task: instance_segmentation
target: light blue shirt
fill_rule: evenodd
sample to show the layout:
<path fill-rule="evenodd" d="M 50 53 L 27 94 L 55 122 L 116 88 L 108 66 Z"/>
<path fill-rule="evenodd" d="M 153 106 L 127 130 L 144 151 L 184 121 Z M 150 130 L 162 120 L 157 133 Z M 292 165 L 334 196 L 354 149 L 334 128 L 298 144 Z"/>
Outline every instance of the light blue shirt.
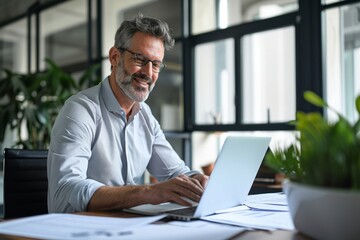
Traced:
<path fill-rule="evenodd" d="M 127 122 L 125 113 L 120 106 L 111 90 L 108 77 L 98 85 L 78 93 L 67 100 L 59 114 L 53 127 L 48 157 L 48 212 L 63 212 L 86 211 L 88 203 L 95 191 L 100 187 L 104 185 L 118 186 L 139 184 L 146 169 L 160 181 L 174 177 L 180 174 L 192 175 L 196 172 L 189 169 L 179 157 L 165 138 L 159 124 L 152 114 L 149 107 L 146 103 L 136 103 Z"/>

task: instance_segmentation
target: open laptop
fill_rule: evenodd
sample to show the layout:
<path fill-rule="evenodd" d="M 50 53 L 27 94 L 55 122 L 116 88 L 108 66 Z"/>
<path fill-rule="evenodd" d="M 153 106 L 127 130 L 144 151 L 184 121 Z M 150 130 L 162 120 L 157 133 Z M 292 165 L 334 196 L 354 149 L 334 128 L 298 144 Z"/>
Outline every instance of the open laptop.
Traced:
<path fill-rule="evenodd" d="M 219 154 L 205 190 L 198 204 L 191 207 L 181 205 L 173 203 L 165 203 L 157 205 L 146 204 L 127 209 L 124 211 L 148 215 L 165 214 L 171 218 L 188 221 L 193 219 L 197 219 L 205 216 L 213 214 L 221 210 L 241 205 L 244 201 L 248 194 L 261 164 L 270 142 L 271 137 L 237 136 L 227 137 Z"/>

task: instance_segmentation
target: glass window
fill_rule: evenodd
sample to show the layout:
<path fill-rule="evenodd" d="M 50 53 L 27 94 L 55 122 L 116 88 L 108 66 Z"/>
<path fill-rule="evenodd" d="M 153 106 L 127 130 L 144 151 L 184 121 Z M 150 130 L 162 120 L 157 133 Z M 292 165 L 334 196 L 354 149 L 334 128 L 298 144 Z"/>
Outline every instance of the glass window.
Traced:
<path fill-rule="evenodd" d="M 165 56 L 164 61 L 167 66 L 159 75 L 159 77 L 153 90 L 146 101 L 151 108 L 153 114 L 161 124 L 163 130 L 170 131 L 183 130 L 184 123 L 183 122 L 184 117 L 183 114 L 184 104 L 183 95 L 183 87 L 182 64 L 182 44 L 176 44 L 174 48 L 170 51 L 165 52 Z"/>
<path fill-rule="evenodd" d="M 242 97 L 242 122 L 250 124 L 257 123 L 283 122 L 295 119 L 296 107 L 295 70 L 295 30 L 293 26 L 246 35 L 241 39 L 242 47 L 242 89 L 241 93 Z"/>
<path fill-rule="evenodd" d="M 103 16 L 105 16 L 103 19 L 103 41 L 104 45 L 103 51 L 103 55 L 107 57 L 109 49 L 114 43 L 114 38 L 116 30 L 125 19 L 131 19 L 140 12 L 144 15 L 158 18 L 167 22 L 172 32 L 173 37 L 177 37 L 181 36 L 182 32 L 182 16 L 181 18 L 182 0 L 156 0 L 158 1 L 150 0 L 124 1 L 114 0 L 107 0 L 102 2 L 103 6 Z"/>
<path fill-rule="evenodd" d="M 268 131 L 264 132 L 260 131 L 246 132 L 234 132 L 230 131 L 228 132 L 218 132 L 214 133 L 204 132 L 192 132 L 192 166 L 194 170 L 203 171 L 205 167 L 216 161 L 216 159 L 227 136 L 268 136 L 272 137 L 269 148 L 273 151 L 276 149 L 282 149 L 296 142 L 296 138 L 299 134 L 295 131 Z"/>
<path fill-rule="evenodd" d="M 234 59 L 234 39 L 228 39 L 224 40 L 197 45 L 195 49 L 195 124 L 228 124 L 235 123 L 235 100 Z"/>
<path fill-rule="evenodd" d="M 0 28 L 0 68 L 6 68 L 16 72 L 23 73 L 27 73 L 27 58 L 28 54 L 27 47 L 27 25 L 25 20 L 22 20 L 9 24 L 2 28 Z"/>
<path fill-rule="evenodd" d="M 345 0 L 322 0 L 322 4 L 329 4 L 343 1 Z"/>
<path fill-rule="evenodd" d="M 65 66 L 81 62 L 88 61 L 88 23 L 87 0 L 79 0 L 77 1 L 69 1 L 43 11 L 40 15 L 40 34 L 41 32 L 40 41 L 40 69 L 44 69 L 45 65 L 44 58 L 50 58 L 57 64 L 61 66 Z M 96 54 L 95 42 L 93 40 L 92 53 Z M 96 29 L 94 28 L 92 32 L 93 34 L 93 39 L 96 39 Z"/>
<path fill-rule="evenodd" d="M 324 11 L 323 15 L 324 37 L 323 50 L 325 59 L 323 61 L 325 72 L 324 76 L 325 80 L 325 96 L 328 103 L 338 111 L 350 119 L 355 119 L 358 117 L 356 112 L 354 103 L 355 97 L 360 94 L 360 26 L 359 22 L 360 16 L 360 3 L 355 4 L 343 6 L 344 7 L 334 8 Z M 327 116 L 331 119 L 337 118 L 334 112 L 329 111 Z"/>
<path fill-rule="evenodd" d="M 285 0 L 265 1 L 255 0 L 253 1 L 241 0 L 192 0 L 192 33 L 197 34 L 224 28 L 245 22 L 268 18 L 299 10 L 297 0 Z"/>

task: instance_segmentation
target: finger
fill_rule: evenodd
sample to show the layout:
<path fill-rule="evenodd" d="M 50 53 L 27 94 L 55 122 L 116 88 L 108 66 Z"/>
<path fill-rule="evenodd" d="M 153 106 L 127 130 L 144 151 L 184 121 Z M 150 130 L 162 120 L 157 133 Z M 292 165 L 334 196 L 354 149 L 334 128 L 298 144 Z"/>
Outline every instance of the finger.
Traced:
<path fill-rule="evenodd" d="M 199 182 L 195 179 L 191 178 L 187 176 L 178 176 L 180 177 L 176 179 L 178 180 L 176 183 L 183 188 L 187 189 L 189 191 L 193 192 L 198 195 L 202 195 L 203 191 L 203 188 Z"/>
<path fill-rule="evenodd" d="M 179 186 L 181 187 L 179 187 L 175 189 L 174 188 L 174 192 L 178 195 L 182 197 L 184 197 L 196 202 L 199 202 L 201 195 L 198 194 L 192 191 L 188 191 L 190 190 L 186 188 Z"/>
<path fill-rule="evenodd" d="M 200 181 L 201 186 L 205 189 L 205 187 L 206 187 L 209 180 L 209 177 L 204 175 L 203 175 L 199 178 L 201 179 L 197 179 Z"/>
<path fill-rule="evenodd" d="M 173 202 L 178 204 L 186 206 L 192 206 L 193 204 L 191 202 L 186 200 L 186 198 L 179 196 L 181 195 L 174 194 L 173 198 L 169 201 L 172 202 Z"/>
<path fill-rule="evenodd" d="M 194 177 L 195 178 L 191 177 L 190 180 L 201 189 L 203 190 L 204 188 L 202 184 L 198 178 Z"/>

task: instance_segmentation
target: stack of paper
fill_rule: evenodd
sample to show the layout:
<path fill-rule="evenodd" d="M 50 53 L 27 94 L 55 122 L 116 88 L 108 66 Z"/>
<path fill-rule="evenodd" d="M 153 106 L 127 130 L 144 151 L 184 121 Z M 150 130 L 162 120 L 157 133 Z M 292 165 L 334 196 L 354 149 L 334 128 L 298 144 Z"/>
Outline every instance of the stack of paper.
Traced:
<path fill-rule="evenodd" d="M 249 195 L 244 206 L 239 207 L 220 212 L 217 214 L 201 218 L 204 220 L 220 223 L 230 224 L 245 227 L 251 229 L 274 230 L 280 229 L 289 230 L 295 230 L 289 211 L 286 196 L 287 195 L 280 193 L 270 193 L 266 194 Z"/>

